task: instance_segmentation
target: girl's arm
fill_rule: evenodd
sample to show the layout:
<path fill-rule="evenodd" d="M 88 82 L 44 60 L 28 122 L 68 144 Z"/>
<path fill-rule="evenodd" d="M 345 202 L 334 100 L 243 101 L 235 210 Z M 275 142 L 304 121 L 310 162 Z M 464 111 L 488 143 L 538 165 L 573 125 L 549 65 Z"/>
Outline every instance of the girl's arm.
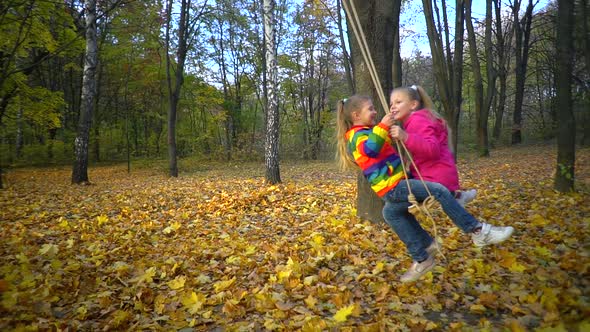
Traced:
<path fill-rule="evenodd" d="M 390 145 L 391 141 L 388 134 L 389 128 L 385 123 L 381 122 L 371 129 L 361 129 L 355 133 L 352 142 L 355 148 L 355 153 L 372 158 L 377 157 L 386 143 Z"/>
<path fill-rule="evenodd" d="M 419 118 L 416 118 L 409 122 L 406 128 L 407 138 L 404 143 L 410 152 L 414 155 L 418 155 L 424 159 L 438 159 L 440 156 L 440 144 L 437 138 L 435 124 L 431 121 Z"/>

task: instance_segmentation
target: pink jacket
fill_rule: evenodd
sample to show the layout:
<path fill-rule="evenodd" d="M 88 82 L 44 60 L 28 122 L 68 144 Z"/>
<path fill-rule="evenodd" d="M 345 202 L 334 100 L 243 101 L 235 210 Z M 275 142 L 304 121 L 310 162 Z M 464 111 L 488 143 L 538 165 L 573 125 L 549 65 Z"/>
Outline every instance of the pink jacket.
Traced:
<path fill-rule="evenodd" d="M 452 192 L 460 188 L 457 168 L 455 162 L 454 157 L 448 146 L 448 131 L 446 125 L 442 120 L 434 118 L 428 110 L 422 109 L 411 114 L 407 120 L 403 123 L 403 127 L 408 135 L 405 145 L 411 154 L 420 173 L 425 181 L 436 182 L 440 183 Z M 411 170 L 415 178 L 419 179 L 418 174 L 412 166 Z"/>

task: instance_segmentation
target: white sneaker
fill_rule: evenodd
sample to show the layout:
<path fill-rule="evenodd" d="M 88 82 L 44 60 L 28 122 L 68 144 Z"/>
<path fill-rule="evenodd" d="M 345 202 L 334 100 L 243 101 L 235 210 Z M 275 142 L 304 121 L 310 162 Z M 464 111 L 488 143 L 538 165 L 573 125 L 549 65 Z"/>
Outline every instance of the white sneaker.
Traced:
<path fill-rule="evenodd" d="M 411 282 L 417 280 L 425 274 L 433 269 L 435 265 L 435 261 L 433 256 L 429 256 L 426 260 L 421 263 L 414 261 L 411 266 L 403 276 L 400 279 L 401 282 Z"/>
<path fill-rule="evenodd" d="M 486 223 L 482 223 L 482 227 L 479 233 L 473 233 L 472 236 L 473 241 L 476 246 L 481 247 L 492 244 L 496 244 L 502 242 L 511 236 L 514 230 L 514 228 L 510 226 L 503 227 L 493 226 Z"/>
<path fill-rule="evenodd" d="M 465 191 L 460 191 L 460 197 L 456 199 L 459 204 L 464 207 L 465 205 L 475 199 L 475 198 L 477 194 L 477 190 L 473 189 Z"/>

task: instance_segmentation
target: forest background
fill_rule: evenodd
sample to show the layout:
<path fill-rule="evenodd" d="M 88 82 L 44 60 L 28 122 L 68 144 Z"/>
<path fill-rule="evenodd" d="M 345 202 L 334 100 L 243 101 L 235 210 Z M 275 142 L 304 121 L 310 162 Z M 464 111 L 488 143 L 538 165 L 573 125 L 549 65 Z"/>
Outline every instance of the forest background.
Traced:
<path fill-rule="evenodd" d="M 258 330 L 467 330 L 586 330 L 588 326 L 589 165 L 588 142 L 590 134 L 587 1 L 564 2 L 574 5 L 571 59 L 559 58 L 557 2 L 493 1 L 502 10 L 494 15 L 492 47 L 487 49 L 486 26 L 480 15 L 472 14 L 473 34 L 466 30 L 480 50 L 465 46 L 459 66 L 463 72 L 455 140 L 463 185 L 478 189 L 478 199 L 467 208 L 479 216 L 517 227 L 516 237 L 505 246 L 482 251 L 470 248 L 455 227 L 440 227 L 446 259 L 420 283 L 402 286 L 397 280 L 408 259 L 396 237 L 385 226 L 360 219 L 354 206 L 354 175 L 340 172 L 334 166 L 336 102 L 357 90 L 352 75 L 352 40 L 340 1 L 276 1 L 277 83 L 279 123 L 278 152 L 287 181 L 271 185 L 262 178 L 268 112 L 262 7 L 261 1 L 95 1 L 7 0 L 0 5 L 0 165 L 2 184 L 0 207 L 2 233 L 0 279 L 0 328 L 22 330 L 51 329 Z M 571 60 L 570 109 L 575 121 L 569 134 L 575 138 L 576 191 L 555 193 L 552 180 L 556 174 L 574 180 L 573 165 L 556 164 L 558 127 L 567 121 L 557 91 L 562 59 Z M 402 56 L 399 85 L 421 84 L 435 100 L 437 109 L 447 116 L 434 58 L 418 49 Z M 95 95 L 88 106 L 84 91 L 89 27 L 87 3 L 96 3 Z M 435 4 L 436 13 L 428 13 L 413 2 L 402 2 L 402 13 L 433 18 L 440 37 L 453 30 L 447 20 L 455 9 L 442 1 L 422 1 Z M 85 148 L 91 168 L 89 186 L 70 186 L 70 165 L 77 165 L 77 143 L 83 130 L 89 130 Z M 491 104 L 483 123 L 491 128 L 482 142 L 481 99 L 477 90 L 482 77 Z M 181 176 L 170 173 L 170 130 Z M 410 22 L 401 21 L 400 39 L 416 38 Z M 451 62 L 451 40 L 445 40 L 446 61 Z M 494 85 L 485 74 L 491 68 L 498 70 Z M 440 213 L 436 222 L 449 223 Z M 476 57 L 482 72 L 474 71 Z"/>
<path fill-rule="evenodd" d="M 74 142 L 78 129 L 81 98 L 84 45 L 84 28 L 81 4 L 75 1 L 9 1 L 4 6 L 2 21 L 3 44 L 0 121 L 0 165 L 5 167 L 72 163 L 74 156 Z M 239 2 L 218 1 L 193 4 L 192 39 L 186 60 L 184 80 L 178 101 L 178 115 L 176 127 L 178 157 L 214 160 L 261 160 L 264 155 L 265 122 L 263 80 L 264 46 L 259 2 L 253 1 Z M 97 92 L 88 149 L 90 163 L 167 158 L 167 114 L 169 109 L 164 32 L 165 14 L 163 4 L 157 1 L 100 1 L 98 11 L 98 66 L 96 70 Z M 351 94 L 343 62 L 350 51 L 342 52 L 348 41 L 341 41 L 338 29 L 343 19 L 340 7 L 330 1 L 282 2 L 278 4 L 277 32 L 280 105 L 280 155 L 283 160 L 293 159 L 312 160 L 334 158 L 334 112 L 336 101 Z M 505 4 L 501 22 L 506 39 L 504 78 L 497 81 L 497 91 L 489 115 L 491 147 L 511 144 L 513 129 L 521 128 L 524 142 L 549 141 L 556 137 L 557 111 L 555 81 L 555 3 L 543 7 L 535 8 L 530 30 L 525 87 L 522 102 L 522 123 L 514 126 L 515 80 L 513 21 L 509 8 Z M 589 140 L 588 73 L 584 59 L 584 21 L 578 15 L 572 92 L 578 144 L 587 145 Z M 458 136 L 458 152 L 473 150 L 477 144 L 474 81 L 471 64 L 466 54 Z M 403 85 L 418 84 L 424 86 L 437 103 L 442 114 L 431 57 L 418 50 L 402 60 Z M 475 19 L 474 25 L 479 39 L 483 38 L 483 21 Z M 402 39 L 414 38 L 411 33 L 404 33 L 402 21 Z M 175 33 L 171 33 L 170 49 L 174 51 Z M 505 86 L 502 98 L 500 85 Z M 501 55 L 496 51 L 494 61 Z"/>

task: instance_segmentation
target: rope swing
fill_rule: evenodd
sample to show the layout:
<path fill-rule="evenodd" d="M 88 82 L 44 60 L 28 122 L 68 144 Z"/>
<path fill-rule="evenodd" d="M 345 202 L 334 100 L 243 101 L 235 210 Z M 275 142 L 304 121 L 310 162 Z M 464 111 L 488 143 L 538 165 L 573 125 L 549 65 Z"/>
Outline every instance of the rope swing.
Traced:
<path fill-rule="evenodd" d="M 429 210 L 435 207 L 435 199 L 428 188 L 421 175 L 410 153 L 404 143 L 399 140 L 395 140 L 396 145 L 402 166 L 403 171 L 409 192 L 408 200 L 411 205 L 408 207 L 408 211 L 415 216 L 424 215 L 432 222 L 435 241 L 438 236 L 436 224 Z M 364 60 L 368 67 L 370 76 L 375 87 L 384 111 L 388 114 L 389 108 L 371 56 L 369 48 L 355 7 L 350 0 L 342 0 L 343 6 L 346 13 L 349 18 L 350 23 L 362 54 Z M 404 154 L 414 168 L 420 180 L 428 193 L 428 197 L 421 203 L 417 202 L 416 198 L 412 192 L 408 177 L 408 172 L 406 169 L 406 163 L 403 156 Z M 437 245 L 437 250 L 440 251 Z"/>

